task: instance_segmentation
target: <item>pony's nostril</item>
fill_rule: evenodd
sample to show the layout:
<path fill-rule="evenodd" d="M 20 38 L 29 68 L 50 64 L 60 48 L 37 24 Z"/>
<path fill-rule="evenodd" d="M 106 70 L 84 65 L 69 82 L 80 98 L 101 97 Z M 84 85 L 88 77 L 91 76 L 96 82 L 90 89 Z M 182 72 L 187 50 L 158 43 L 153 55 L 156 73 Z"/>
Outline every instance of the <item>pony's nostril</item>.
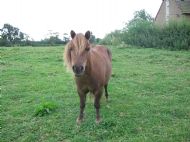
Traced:
<path fill-rule="evenodd" d="M 73 71 L 76 71 L 76 66 L 72 66 Z"/>

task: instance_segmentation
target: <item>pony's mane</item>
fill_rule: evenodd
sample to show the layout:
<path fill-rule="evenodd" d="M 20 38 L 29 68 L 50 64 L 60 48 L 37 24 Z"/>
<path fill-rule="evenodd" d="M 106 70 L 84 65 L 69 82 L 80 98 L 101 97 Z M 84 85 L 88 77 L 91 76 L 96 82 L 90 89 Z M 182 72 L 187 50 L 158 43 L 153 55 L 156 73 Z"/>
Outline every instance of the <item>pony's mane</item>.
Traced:
<path fill-rule="evenodd" d="M 67 44 L 66 45 L 64 51 L 64 65 L 66 66 L 67 70 L 71 70 L 71 64 L 70 55 L 67 54 L 70 54 L 69 51 L 70 53 L 69 49 L 70 51 L 69 46 L 70 42 Z"/>

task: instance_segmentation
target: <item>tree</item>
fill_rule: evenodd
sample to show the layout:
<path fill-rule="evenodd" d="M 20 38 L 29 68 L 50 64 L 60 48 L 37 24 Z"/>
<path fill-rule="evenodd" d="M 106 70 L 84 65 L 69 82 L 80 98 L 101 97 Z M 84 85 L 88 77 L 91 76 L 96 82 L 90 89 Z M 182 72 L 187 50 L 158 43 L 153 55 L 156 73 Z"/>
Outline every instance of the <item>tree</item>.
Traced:
<path fill-rule="evenodd" d="M 59 33 L 57 32 L 52 32 L 52 30 L 49 30 L 48 37 L 40 41 L 42 43 L 40 44 L 48 45 L 52 45 L 50 46 L 61 44 L 63 44 L 63 42 L 59 37 Z"/>
<path fill-rule="evenodd" d="M 139 11 L 136 11 L 134 14 L 134 19 L 139 19 L 147 21 L 153 22 L 153 18 L 149 15 L 151 14 L 149 14 L 143 9 Z"/>
<path fill-rule="evenodd" d="M 63 41 L 65 45 L 68 41 L 69 43 L 69 34 L 65 33 L 63 35 Z"/>
<path fill-rule="evenodd" d="M 143 9 L 139 11 L 136 11 L 134 14 L 134 18 L 133 19 L 128 22 L 130 23 L 126 23 L 126 27 L 124 27 L 124 30 L 128 30 L 130 28 L 135 27 L 140 23 L 145 23 L 143 22 L 149 23 L 153 23 L 154 19 L 155 18 L 152 18 L 150 14 L 149 14 Z"/>
<path fill-rule="evenodd" d="M 90 43 L 95 43 L 96 41 L 96 39 L 95 34 L 94 36 L 92 32 L 91 31 L 90 40 L 89 39 Z"/>
<path fill-rule="evenodd" d="M 150 36 L 154 29 L 154 27 L 153 18 L 143 9 L 144 10 L 136 11 L 134 14 L 134 18 L 127 23 L 126 24 L 122 31 L 123 35 L 122 37 L 123 39 L 121 40 L 125 42 L 123 43 L 134 45 L 143 46 L 147 46 L 147 43 L 152 42 L 149 39 L 149 34 Z M 152 43 L 154 44 L 153 41 Z"/>
<path fill-rule="evenodd" d="M 15 44 L 20 44 L 23 39 L 24 41 L 24 34 L 23 32 L 19 32 L 21 31 L 17 28 L 12 26 L 13 25 L 8 24 L 4 24 L 3 28 L 1 30 L 0 28 L 1 33 L 0 38 L 1 36 L 1 41 L 0 39 L 1 44 L 0 45 L 5 46 L 11 46 Z"/>
<path fill-rule="evenodd" d="M 143 35 L 141 36 L 145 37 L 146 36 L 147 28 L 151 27 L 153 24 L 153 18 L 143 9 L 144 10 L 136 11 L 134 14 L 134 18 L 127 23 L 126 23 L 125 27 L 121 30 L 116 30 L 106 35 L 101 41 L 102 44 L 106 44 L 117 45 L 125 43 L 128 44 L 135 44 L 133 43 L 139 41 L 140 46 L 142 41 L 138 40 L 139 36 Z M 147 32 L 151 32 L 152 29 L 151 29 Z"/>

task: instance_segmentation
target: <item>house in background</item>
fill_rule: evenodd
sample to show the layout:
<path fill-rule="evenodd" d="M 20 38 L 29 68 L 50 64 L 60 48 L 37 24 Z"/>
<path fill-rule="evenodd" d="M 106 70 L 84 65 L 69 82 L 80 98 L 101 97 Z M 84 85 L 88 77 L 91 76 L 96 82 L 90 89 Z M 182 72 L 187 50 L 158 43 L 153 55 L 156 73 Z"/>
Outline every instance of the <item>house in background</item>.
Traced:
<path fill-rule="evenodd" d="M 162 0 L 162 3 L 158 12 L 155 18 L 155 23 L 159 25 L 163 25 L 167 23 L 168 23 L 169 20 L 178 20 L 182 18 L 185 18 L 189 20 L 190 22 L 190 0 Z"/>

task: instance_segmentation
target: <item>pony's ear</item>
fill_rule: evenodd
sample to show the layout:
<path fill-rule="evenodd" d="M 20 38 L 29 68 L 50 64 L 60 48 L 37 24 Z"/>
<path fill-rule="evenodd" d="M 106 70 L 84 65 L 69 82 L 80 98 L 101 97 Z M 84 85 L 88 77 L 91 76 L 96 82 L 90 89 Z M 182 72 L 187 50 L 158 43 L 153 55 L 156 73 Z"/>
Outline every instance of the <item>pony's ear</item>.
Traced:
<path fill-rule="evenodd" d="M 90 35 L 91 35 L 90 31 L 87 31 L 85 34 L 86 39 L 89 40 L 90 39 Z"/>
<path fill-rule="evenodd" d="M 72 29 L 70 33 L 72 40 L 75 36 L 76 34 Z"/>

